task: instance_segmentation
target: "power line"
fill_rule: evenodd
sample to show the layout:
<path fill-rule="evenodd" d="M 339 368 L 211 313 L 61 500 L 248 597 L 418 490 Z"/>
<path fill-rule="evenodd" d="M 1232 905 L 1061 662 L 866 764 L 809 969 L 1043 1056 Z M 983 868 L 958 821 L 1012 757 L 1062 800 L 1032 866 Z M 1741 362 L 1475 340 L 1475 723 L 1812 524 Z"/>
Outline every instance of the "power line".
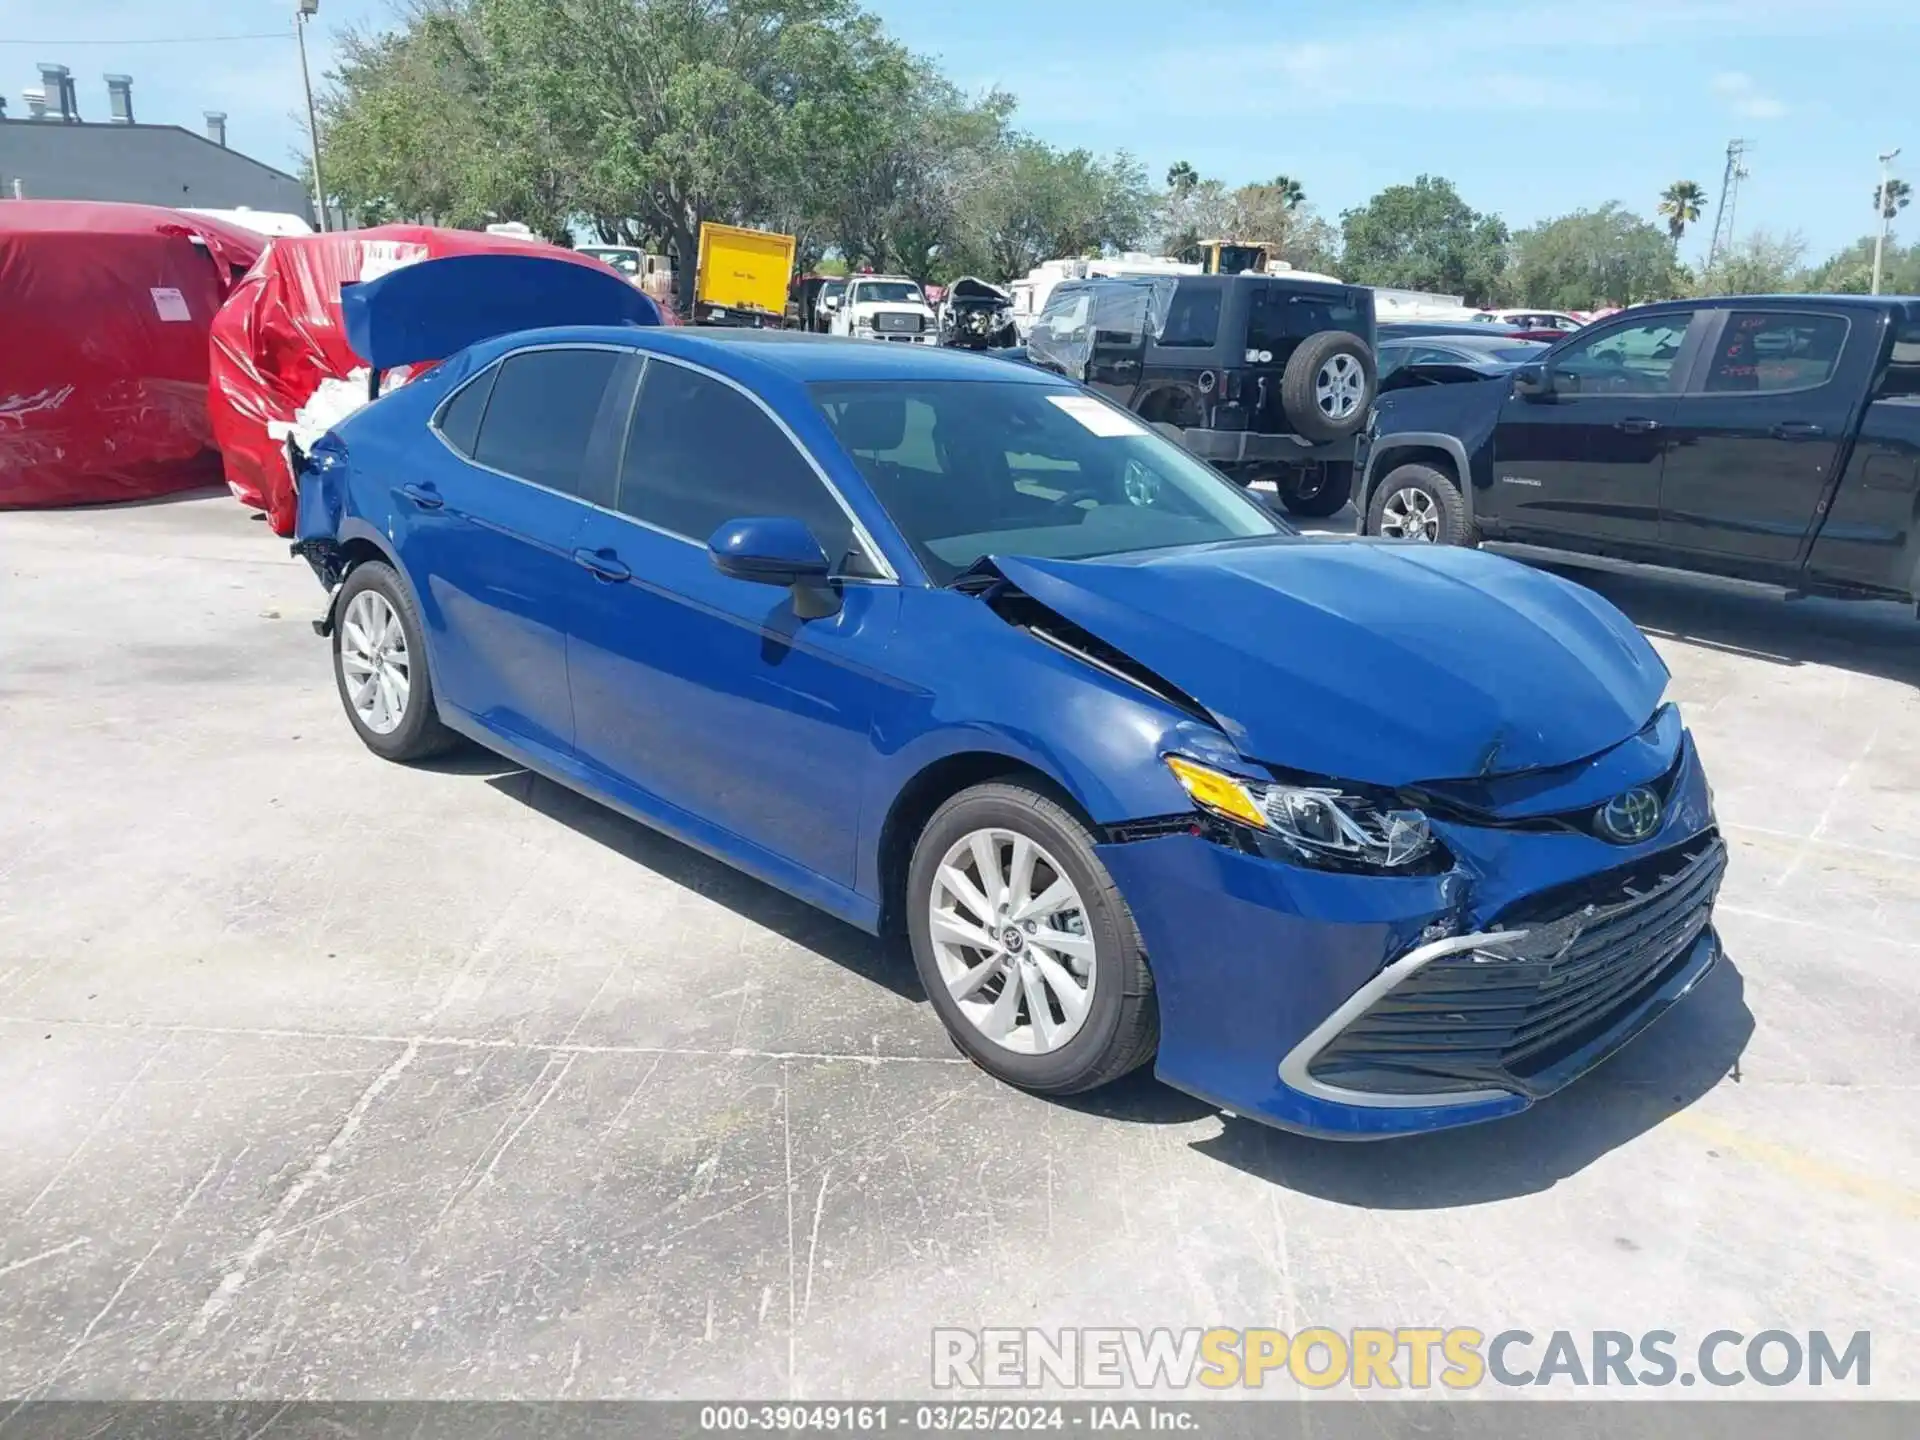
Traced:
<path fill-rule="evenodd" d="M 173 44 L 204 44 L 288 38 L 288 31 L 278 31 L 214 36 L 186 37 L 161 37 L 130 39 L 81 38 L 34 40 L 0 39 L 0 45 L 22 46 L 52 49 L 81 46 L 127 46 Z"/>

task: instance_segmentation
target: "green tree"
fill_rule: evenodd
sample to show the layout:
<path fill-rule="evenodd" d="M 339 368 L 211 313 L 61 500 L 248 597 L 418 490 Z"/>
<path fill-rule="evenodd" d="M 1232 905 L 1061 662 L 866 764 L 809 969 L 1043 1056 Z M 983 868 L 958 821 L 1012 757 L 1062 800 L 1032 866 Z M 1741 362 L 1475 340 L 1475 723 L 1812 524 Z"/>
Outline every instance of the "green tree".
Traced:
<path fill-rule="evenodd" d="M 1282 174 L 1277 176 L 1263 188 L 1276 192 L 1278 198 L 1288 211 L 1297 210 L 1305 201 L 1305 193 L 1300 183 L 1287 175 Z"/>
<path fill-rule="evenodd" d="M 1183 195 L 1189 192 L 1200 183 L 1200 177 L 1194 167 L 1188 162 L 1180 161 L 1170 167 L 1166 175 L 1166 184 L 1169 191 L 1176 195 Z"/>
<path fill-rule="evenodd" d="M 1884 219 L 1890 220 L 1896 217 L 1898 212 L 1911 202 L 1911 186 L 1904 179 L 1890 178 L 1882 185 L 1876 185 L 1874 191 L 1874 202 L 1877 213 Z"/>
<path fill-rule="evenodd" d="M 1045 259 L 1136 247 L 1152 222 L 1155 203 L 1144 170 L 1124 152 L 1105 161 L 1084 150 L 1059 151 L 1030 136 L 1016 136 L 994 156 L 957 205 L 959 253 L 975 261 L 974 268 L 997 279 L 1019 278 Z"/>
<path fill-rule="evenodd" d="M 1700 295 L 1779 294 L 1799 288 L 1806 242 L 1797 231 L 1778 235 L 1757 230 L 1721 254 L 1712 271 L 1696 279 L 1695 292 Z"/>
<path fill-rule="evenodd" d="M 1837 293 L 1866 294 L 1870 291 L 1875 236 L 1864 236 L 1793 281 L 1793 288 L 1812 293 Z M 1886 247 L 1883 263 L 1883 291 L 1892 294 L 1920 294 L 1920 244 L 1904 247 L 1891 243 Z"/>
<path fill-rule="evenodd" d="M 1365 206 L 1342 213 L 1343 263 L 1347 278 L 1357 283 L 1460 294 L 1469 305 L 1490 304 L 1499 290 L 1507 265 L 1508 228 L 1499 217 L 1472 210 L 1445 178 L 1421 175 L 1411 184 L 1391 186 L 1374 196 Z"/>
<path fill-rule="evenodd" d="M 1622 208 L 1616 201 L 1594 211 L 1580 211 L 1539 224 L 1515 235 L 1510 281 L 1520 303 L 1560 309 L 1593 309 L 1606 305 L 1621 306 L 1673 296 L 1680 286 L 1669 239 L 1654 225 Z"/>
<path fill-rule="evenodd" d="M 1177 257 L 1196 248 L 1200 240 L 1219 237 L 1228 232 L 1234 221 L 1235 198 L 1220 180 L 1197 177 L 1187 166 L 1187 176 L 1160 199 L 1156 217 L 1160 253 Z"/>
<path fill-rule="evenodd" d="M 1690 180 L 1672 182 L 1662 194 L 1656 211 L 1666 219 L 1668 235 L 1676 254 L 1687 227 L 1699 220 L 1707 200 L 1706 191 L 1697 183 Z"/>

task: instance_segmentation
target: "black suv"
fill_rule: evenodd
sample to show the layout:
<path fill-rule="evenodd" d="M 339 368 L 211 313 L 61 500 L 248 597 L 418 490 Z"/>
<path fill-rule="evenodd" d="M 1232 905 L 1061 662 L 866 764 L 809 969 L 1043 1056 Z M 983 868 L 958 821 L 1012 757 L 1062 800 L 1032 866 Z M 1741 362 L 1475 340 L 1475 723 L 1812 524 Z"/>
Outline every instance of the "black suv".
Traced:
<path fill-rule="evenodd" d="M 1095 278 L 1063 281 L 1053 291 L 1027 338 L 1028 362 L 1078 380 L 1178 436 L 1189 450 L 1244 484 L 1272 478 L 1287 511 L 1302 516 L 1330 516 L 1346 505 L 1352 489 L 1354 441 L 1376 393 L 1373 294 L 1366 288 L 1259 274 Z"/>

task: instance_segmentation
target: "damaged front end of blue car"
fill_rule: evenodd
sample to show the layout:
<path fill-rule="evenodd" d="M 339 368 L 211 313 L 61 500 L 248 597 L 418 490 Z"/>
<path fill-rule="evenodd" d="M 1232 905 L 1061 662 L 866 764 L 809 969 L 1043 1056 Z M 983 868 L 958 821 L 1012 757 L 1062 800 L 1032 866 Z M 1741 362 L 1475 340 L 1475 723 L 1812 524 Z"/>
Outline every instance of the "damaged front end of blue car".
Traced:
<path fill-rule="evenodd" d="M 1151 960 L 1161 1025 L 1157 1076 L 1230 1111 L 1291 1130 L 1332 1138 L 1388 1138 L 1512 1115 L 1571 1082 L 1623 1046 L 1702 980 L 1719 954 L 1710 914 L 1727 858 L 1698 756 L 1675 706 L 1662 700 L 1667 671 L 1643 638 L 1605 602 L 1554 577 L 1479 555 L 1406 555 L 1352 543 L 1282 559 L 1272 551 L 1097 567 L 1002 561 L 1025 591 L 1114 648 L 1115 663 L 1204 713 L 1161 758 L 1194 808 L 1110 829 L 1099 853 L 1129 905 Z M 1242 608 L 1251 586 L 1273 597 L 1254 615 L 1232 618 L 1210 602 L 1221 570 L 1233 571 Z"/>
<path fill-rule="evenodd" d="M 1161 1079 L 1237 1112 L 1293 1130 L 1342 1138 L 1388 1137 L 1510 1115 L 1562 1087 L 1613 1053 L 1699 982 L 1718 957 L 1710 910 L 1727 859 L 1696 752 L 1670 704 L 1638 735 L 1606 754 L 1554 774 L 1382 794 L 1354 785 L 1280 783 L 1169 756 L 1199 804 L 1200 824 L 1104 846 L 1101 855 L 1132 907 L 1154 966 L 1163 1031 L 1157 1069 Z"/>

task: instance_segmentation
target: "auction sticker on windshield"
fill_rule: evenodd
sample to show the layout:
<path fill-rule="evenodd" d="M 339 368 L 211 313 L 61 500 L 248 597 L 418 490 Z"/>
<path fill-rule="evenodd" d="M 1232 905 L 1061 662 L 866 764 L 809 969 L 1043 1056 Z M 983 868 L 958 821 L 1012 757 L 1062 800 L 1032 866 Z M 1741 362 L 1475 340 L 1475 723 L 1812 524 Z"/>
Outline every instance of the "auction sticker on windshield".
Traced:
<path fill-rule="evenodd" d="M 1049 395 L 1048 401 L 1076 420 L 1095 436 L 1108 437 L 1132 435 L 1142 433 L 1144 427 L 1127 415 L 1085 395 Z"/>
<path fill-rule="evenodd" d="M 189 306 L 182 292 L 175 287 L 151 287 L 150 293 L 157 316 L 162 322 L 190 322 L 192 318 Z"/>

